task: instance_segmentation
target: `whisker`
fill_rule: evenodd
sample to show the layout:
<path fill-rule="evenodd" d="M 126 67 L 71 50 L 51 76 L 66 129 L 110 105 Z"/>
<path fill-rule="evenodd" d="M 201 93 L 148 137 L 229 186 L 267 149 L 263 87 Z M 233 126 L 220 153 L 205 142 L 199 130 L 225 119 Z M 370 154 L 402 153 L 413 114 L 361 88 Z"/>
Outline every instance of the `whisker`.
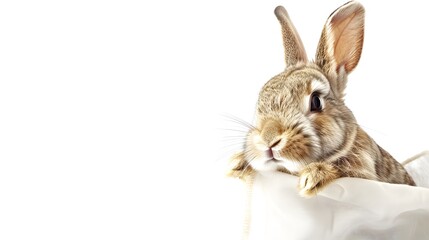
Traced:
<path fill-rule="evenodd" d="M 235 139 L 239 138 L 242 139 L 246 139 L 246 136 L 234 135 L 230 135 L 232 136 L 225 136 L 221 138 L 226 139 Z"/>
<path fill-rule="evenodd" d="M 245 127 L 250 130 L 255 129 L 255 127 L 251 124 L 250 123 L 243 120 L 235 116 L 228 114 L 222 114 L 222 116 L 229 120 L 231 120 L 233 122 Z"/>
<path fill-rule="evenodd" d="M 232 150 L 230 151 L 235 150 L 237 152 L 243 149 L 244 143 L 238 142 L 231 142 L 229 143 L 223 147 L 225 151 L 225 149 L 227 149 Z"/>
<path fill-rule="evenodd" d="M 223 133 L 227 132 L 232 134 L 225 134 L 228 136 L 222 136 L 218 139 L 220 143 L 219 147 L 220 147 L 219 151 L 222 152 L 223 160 L 230 159 L 230 157 L 236 153 L 244 150 L 246 144 L 246 140 L 249 133 L 249 131 L 253 130 L 255 127 L 251 124 L 237 117 L 230 114 L 219 114 L 228 122 L 223 126 L 216 129 L 224 132 Z M 247 162 L 246 169 L 249 167 Z M 224 133 L 219 135 L 225 135 Z M 228 155 L 226 154 L 228 151 Z"/>
<path fill-rule="evenodd" d="M 247 138 L 242 136 L 225 136 L 220 139 L 221 142 L 239 142 L 244 144 L 245 143 L 246 143 Z"/>
<path fill-rule="evenodd" d="M 246 133 L 247 135 L 248 131 L 247 131 L 235 129 L 222 128 L 218 128 L 217 130 L 230 131 L 237 132 Z"/>
<path fill-rule="evenodd" d="M 225 154 L 232 155 L 237 152 L 243 151 L 243 144 L 237 143 L 230 143 L 227 145 L 219 147 L 219 152 L 221 152 Z"/>
<path fill-rule="evenodd" d="M 235 143 L 245 144 L 246 142 L 245 140 L 241 139 L 223 139 L 222 142 L 223 143 L 225 144 L 226 142 L 226 144 Z"/>
<path fill-rule="evenodd" d="M 228 148 L 223 148 L 222 151 L 218 151 L 218 155 L 215 160 L 215 162 L 223 162 L 228 163 L 231 159 L 232 156 L 238 152 L 237 147 L 233 147 L 231 146 Z"/>

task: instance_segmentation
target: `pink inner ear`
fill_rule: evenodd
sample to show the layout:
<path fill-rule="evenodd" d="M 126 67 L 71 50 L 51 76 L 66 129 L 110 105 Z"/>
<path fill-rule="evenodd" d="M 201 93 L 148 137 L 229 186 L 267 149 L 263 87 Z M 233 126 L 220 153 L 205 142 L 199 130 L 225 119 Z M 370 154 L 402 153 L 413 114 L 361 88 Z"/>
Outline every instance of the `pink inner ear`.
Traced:
<path fill-rule="evenodd" d="M 346 72 L 351 72 L 356 66 L 360 58 L 363 43 L 364 31 L 364 12 L 362 7 L 357 9 L 346 9 L 346 11 L 340 11 L 332 17 L 330 24 L 330 28 L 333 39 L 333 55 L 337 64 L 337 70 L 342 65 L 344 65 Z"/>

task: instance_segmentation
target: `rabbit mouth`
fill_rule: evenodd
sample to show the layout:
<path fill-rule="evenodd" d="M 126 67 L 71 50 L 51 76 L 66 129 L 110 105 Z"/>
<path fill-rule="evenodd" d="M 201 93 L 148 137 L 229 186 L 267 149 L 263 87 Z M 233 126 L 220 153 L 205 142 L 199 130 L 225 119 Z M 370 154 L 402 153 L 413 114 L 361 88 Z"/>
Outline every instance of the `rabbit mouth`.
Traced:
<path fill-rule="evenodd" d="M 271 162 L 275 163 L 279 163 L 282 161 L 275 158 L 272 158 L 266 161 L 268 162 L 265 163 L 271 163 Z"/>

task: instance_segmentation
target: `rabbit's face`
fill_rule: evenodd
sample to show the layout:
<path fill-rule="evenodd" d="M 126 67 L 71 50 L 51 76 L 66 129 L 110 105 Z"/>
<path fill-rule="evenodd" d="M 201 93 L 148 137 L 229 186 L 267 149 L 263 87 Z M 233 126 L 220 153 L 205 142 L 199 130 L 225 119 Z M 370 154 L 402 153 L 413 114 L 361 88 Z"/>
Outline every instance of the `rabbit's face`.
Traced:
<path fill-rule="evenodd" d="M 298 172 L 307 164 L 319 160 L 322 156 L 331 154 L 343 144 L 347 135 L 348 122 L 353 121 L 353 117 L 341 100 L 336 99 L 330 90 L 330 85 L 328 80 L 317 67 L 309 64 L 308 66 L 295 67 L 276 76 L 266 83 L 260 93 L 258 102 L 256 127 L 249 132 L 246 144 L 246 159 L 255 170 L 280 170 L 285 169 L 291 172 Z"/>

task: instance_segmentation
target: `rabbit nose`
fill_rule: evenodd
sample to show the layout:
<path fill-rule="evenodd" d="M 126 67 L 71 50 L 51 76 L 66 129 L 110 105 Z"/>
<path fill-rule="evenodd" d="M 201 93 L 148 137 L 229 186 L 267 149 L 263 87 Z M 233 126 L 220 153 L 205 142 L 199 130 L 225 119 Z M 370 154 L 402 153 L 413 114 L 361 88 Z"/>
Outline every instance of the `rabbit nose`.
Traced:
<path fill-rule="evenodd" d="M 270 144 L 269 148 L 271 149 L 277 145 L 281 142 L 281 139 L 278 139 L 278 140 L 271 144 Z"/>
<path fill-rule="evenodd" d="M 267 120 L 263 126 L 262 128 L 261 135 L 263 141 L 266 145 L 267 147 L 272 148 L 279 144 L 281 141 L 281 136 L 283 132 L 283 128 L 281 124 L 277 121 L 271 120 Z"/>

